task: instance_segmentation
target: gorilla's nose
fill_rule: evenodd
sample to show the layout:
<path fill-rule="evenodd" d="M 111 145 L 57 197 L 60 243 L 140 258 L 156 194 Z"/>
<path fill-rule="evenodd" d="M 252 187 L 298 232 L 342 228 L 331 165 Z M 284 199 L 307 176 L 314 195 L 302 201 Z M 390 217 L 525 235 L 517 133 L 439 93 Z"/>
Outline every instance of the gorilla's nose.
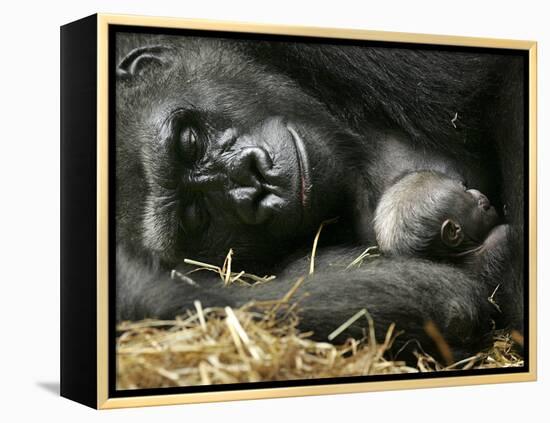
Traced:
<path fill-rule="evenodd" d="M 273 166 L 270 158 L 267 152 L 261 147 L 253 146 L 255 147 L 245 147 L 240 150 L 228 166 L 227 173 L 232 183 L 233 188 L 229 190 L 229 196 L 237 214 L 242 221 L 247 224 L 260 224 L 265 222 L 271 214 L 272 209 L 271 204 L 276 201 L 272 192 L 273 188 L 268 182 L 270 175 L 270 171 Z"/>
<path fill-rule="evenodd" d="M 482 208 L 483 210 L 487 211 L 491 208 L 491 204 L 488 198 L 483 194 L 479 191 L 474 189 L 469 189 L 468 191 L 470 194 L 474 196 L 478 203 L 478 206 Z"/>
<path fill-rule="evenodd" d="M 267 152 L 262 147 L 245 147 L 240 150 L 235 158 L 228 167 L 228 175 L 232 181 L 238 185 L 245 187 L 257 187 L 263 185 L 269 176 L 270 171 L 273 166 L 270 158 Z"/>

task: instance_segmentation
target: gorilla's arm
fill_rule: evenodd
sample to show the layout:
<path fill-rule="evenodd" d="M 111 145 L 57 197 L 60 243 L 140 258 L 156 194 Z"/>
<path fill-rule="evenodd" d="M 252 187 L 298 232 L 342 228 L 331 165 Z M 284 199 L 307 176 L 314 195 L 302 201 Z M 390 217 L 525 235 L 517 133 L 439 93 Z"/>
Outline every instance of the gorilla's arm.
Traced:
<path fill-rule="evenodd" d="M 374 320 L 377 338 L 383 339 L 390 324 L 395 321 L 398 331 L 404 331 L 397 339 L 394 352 L 406 343 L 412 347 L 407 350 L 418 349 L 418 342 L 425 351 L 437 355 L 437 349 L 424 330 L 424 324 L 428 321 L 434 322 L 451 348 L 456 359 L 475 352 L 484 346 L 491 329 L 491 314 L 494 310 L 487 299 L 490 293 L 488 287 L 452 267 L 412 259 L 404 260 L 378 258 L 353 270 L 333 270 L 321 269 L 312 276 L 307 277 L 294 296 L 300 303 L 300 329 L 314 332 L 314 339 L 326 341 L 327 336 L 360 310 L 366 309 Z M 134 263 L 121 253 L 117 259 L 117 320 L 147 318 L 145 317 L 171 318 L 193 308 L 193 300 L 200 300 L 204 307 L 227 306 L 238 307 L 252 300 L 280 300 L 295 284 L 298 276 L 288 274 L 269 283 L 248 287 L 234 285 L 224 288 L 219 278 L 213 277 L 198 281 L 197 286 L 171 279 L 168 274 L 157 274 Z M 362 337 L 368 325 L 366 318 L 360 318 L 335 341 L 343 341 L 349 336 Z M 328 253 L 321 261 L 331 257 L 337 261 L 341 259 L 341 253 Z"/>
<path fill-rule="evenodd" d="M 496 227 L 488 236 L 476 260 L 468 269 L 469 273 L 473 275 L 491 288 L 493 299 L 499 312 L 495 314 L 495 322 L 498 328 L 514 329 L 523 334 L 523 288 L 522 284 L 523 278 L 520 272 L 522 263 L 520 258 L 521 248 L 516 246 L 522 244 L 517 238 L 519 229 L 505 223 Z"/>

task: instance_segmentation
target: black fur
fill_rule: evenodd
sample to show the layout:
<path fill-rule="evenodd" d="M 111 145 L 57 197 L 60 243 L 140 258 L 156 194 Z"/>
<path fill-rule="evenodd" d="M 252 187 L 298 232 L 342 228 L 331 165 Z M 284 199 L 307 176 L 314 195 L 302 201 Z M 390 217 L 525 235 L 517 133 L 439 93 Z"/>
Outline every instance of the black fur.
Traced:
<path fill-rule="evenodd" d="M 521 253 L 523 228 L 523 62 L 520 57 L 477 52 L 471 53 L 270 42 L 255 42 L 118 34 L 117 55 L 127 71 L 117 83 L 117 318 L 172 317 L 190 308 L 196 298 L 206 306 L 238 306 L 252 299 L 278 299 L 290 289 L 298 276 L 307 273 L 304 258 L 320 221 L 339 215 L 339 222 L 326 227 L 321 238 L 316 273 L 299 289 L 310 294 L 301 301 L 301 329 L 314 331 L 315 338 L 322 339 L 361 308 L 366 308 L 374 319 L 379 337 L 393 321 L 402 332 L 398 345 L 421 345 L 426 351 L 437 352 L 422 327 L 429 319 L 437 325 L 458 358 L 483 347 L 491 332 L 491 321 L 497 319 L 506 325 L 522 329 L 522 253 L 506 264 L 506 281 L 492 276 L 477 279 L 452 266 L 414 259 L 376 259 L 358 269 L 342 272 L 342 265 L 351 262 L 365 247 L 373 244 L 372 217 L 380 194 L 404 172 L 430 168 L 465 180 L 506 206 L 512 229 L 510 245 Z M 313 185 L 312 210 L 302 225 L 295 224 L 293 214 L 283 215 L 276 232 L 257 225 L 249 228 L 228 215 L 225 206 L 215 209 L 221 229 L 197 235 L 197 240 L 177 238 L 179 211 L 184 201 L 173 186 L 174 156 L 158 143 L 166 108 L 182 105 L 208 117 L 213 127 L 232 128 L 251 137 L 254 149 L 260 137 L 275 138 L 277 130 L 265 129 L 274 115 L 302 124 L 312 158 Z M 273 282 L 251 288 L 235 287 L 222 288 L 217 278 L 197 277 L 198 287 L 169 279 L 168 274 L 184 257 L 220 261 L 231 246 L 236 250 L 234 266 L 263 274 L 272 272 L 280 276 Z M 500 317 L 487 299 L 498 283 L 504 285 L 496 298 L 503 310 Z M 360 319 L 342 336 L 362 334 L 367 322 Z M 290 180 L 298 170 L 294 163 L 279 172 Z M 149 46 L 145 59 L 136 64 L 136 49 Z M 209 153 L 221 142 L 220 134 L 209 139 Z M 234 158 L 228 156 L 220 165 L 232 172 Z M 285 205 L 294 207 L 295 197 L 284 194 Z M 205 171 L 214 165 L 211 160 L 195 170 Z M 213 198 L 224 205 L 225 193 Z"/>

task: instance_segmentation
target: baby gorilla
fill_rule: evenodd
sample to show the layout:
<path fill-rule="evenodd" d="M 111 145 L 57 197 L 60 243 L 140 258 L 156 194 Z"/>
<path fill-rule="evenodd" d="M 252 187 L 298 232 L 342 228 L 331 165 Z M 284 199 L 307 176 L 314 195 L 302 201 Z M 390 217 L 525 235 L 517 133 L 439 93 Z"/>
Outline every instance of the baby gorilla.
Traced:
<path fill-rule="evenodd" d="M 508 225 L 499 224 L 499 218 L 495 209 L 484 194 L 474 189 L 468 189 L 462 182 L 435 171 L 420 171 L 407 174 L 390 187 L 381 197 L 375 213 L 374 226 L 379 247 L 382 252 L 389 255 L 422 257 L 428 259 L 455 264 L 476 276 L 483 276 L 500 270 L 505 259 Z"/>

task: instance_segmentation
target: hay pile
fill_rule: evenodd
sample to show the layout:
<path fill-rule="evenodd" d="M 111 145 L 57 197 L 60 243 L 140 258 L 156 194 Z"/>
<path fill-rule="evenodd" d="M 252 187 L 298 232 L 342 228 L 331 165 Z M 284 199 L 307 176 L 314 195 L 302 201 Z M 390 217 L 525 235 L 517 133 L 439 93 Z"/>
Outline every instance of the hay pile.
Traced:
<path fill-rule="evenodd" d="M 196 310 L 180 318 L 168 321 L 154 320 L 121 323 L 117 328 L 120 334 L 117 339 L 117 389 L 128 389 L 185 386 L 283 380 L 354 376 L 363 375 L 409 373 L 478 368 L 511 367 L 523 366 L 523 359 L 513 350 L 514 342 L 511 335 L 501 333 L 495 337 L 493 346 L 488 350 L 449 366 L 444 366 L 426 354 L 418 354 L 417 367 L 411 367 L 402 362 L 388 360 L 383 356 L 395 338 L 393 326 L 389 328 L 383 343 L 373 341 L 348 339 L 344 345 L 335 345 L 311 340 L 308 333 L 300 333 L 297 327 L 298 320 L 293 304 L 280 302 L 247 305 L 236 310 L 227 307 L 202 309 L 200 302 L 195 302 Z M 368 340 L 374 340 L 372 325 Z"/>

